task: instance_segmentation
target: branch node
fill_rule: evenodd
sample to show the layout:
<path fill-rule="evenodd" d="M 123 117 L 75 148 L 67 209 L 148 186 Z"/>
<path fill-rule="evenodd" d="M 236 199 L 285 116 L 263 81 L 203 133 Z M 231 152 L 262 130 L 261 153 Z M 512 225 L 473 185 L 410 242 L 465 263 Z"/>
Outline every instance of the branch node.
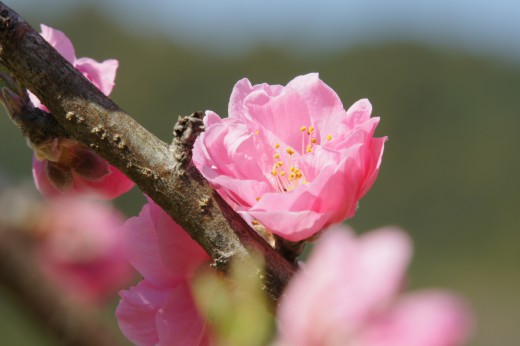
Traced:
<path fill-rule="evenodd" d="M 5 9 L 0 12 L 0 30 L 4 30 L 12 28 L 11 27 L 11 19 L 9 15 L 9 11 L 6 9 Z"/>
<path fill-rule="evenodd" d="M 67 112 L 65 116 L 66 120 L 71 121 L 75 118 L 75 113 L 71 111 Z"/>
<path fill-rule="evenodd" d="M 116 133 L 113 137 L 113 140 L 116 145 L 119 149 L 125 149 L 127 147 L 126 144 L 122 138 L 121 135 L 117 134 Z"/>
<path fill-rule="evenodd" d="M 201 211 L 205 213 L 206 212 L 208 211 L 208 207 L 210 206 L 211 202 L 211 196 L 206 196 L 208 195 L 204 196 L 203 196 L 201 200 L 199 200 L 199 205 L 201 209 Z"/>
<path fill-rule="evenodd" d="M 230 264 L 235 255 L 234 253 L 221 253 L 218 257 L 214 259 L 213 263 L 209 266 L 212 268 L 220 269 L 229 267 Z"/>
<path fill-rule="evenodd" d="M 101 125 L 97 125 L 99 126 L 94 126 L 96 127 L 92 128 L 91 132 L 97 134 L 98 134 L 103 131 L 104 131 L 102 126 Z"/>
<path fill-rule="evenodd" d="M 174 127 L 174 138 L 169 150 L 174 151 L 174 156 L 180 163 L 185 163 L 191 160 L 191 150 L 196 139 L 199 134 L 205 130 L 203 122 L 204 112 L 195 112 L 188 116 L 180 117 Z"/>

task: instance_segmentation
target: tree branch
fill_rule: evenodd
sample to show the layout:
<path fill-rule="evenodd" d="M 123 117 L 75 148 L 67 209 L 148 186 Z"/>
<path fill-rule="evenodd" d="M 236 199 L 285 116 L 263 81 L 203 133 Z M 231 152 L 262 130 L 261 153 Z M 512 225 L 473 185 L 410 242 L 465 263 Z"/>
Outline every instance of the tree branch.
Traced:
<path fill-rule="evenodd" d="M 94 86 L 56 51 L 15 12 L 0 2 L 0 61 L 16 79 L 31 90 L 51 111 L 54 118 L 71 137 L 92 148 L 100 155 L 122 171 L 136 183 L 139 188 L 159 205 L 201 245 L 214 260 L 215 267 L 226 273 L 231 259 L 240 259 L 255 250 L 264 256 L 266 267 L 265 288 L 274 301 L 279 298 L 284 287 L 296 269 L 268 244 L 214 191 L 191 163 L 191 148 L 195 135 L 201 131 L 201 113 L 196 113 L 176 125 L 174 142 L 170 147 L 145 129 Z"/>

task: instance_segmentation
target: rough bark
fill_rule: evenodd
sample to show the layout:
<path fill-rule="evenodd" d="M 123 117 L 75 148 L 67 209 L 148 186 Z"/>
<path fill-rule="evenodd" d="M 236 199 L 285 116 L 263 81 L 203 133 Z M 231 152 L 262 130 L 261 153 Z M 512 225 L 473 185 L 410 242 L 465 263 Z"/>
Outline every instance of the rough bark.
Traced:
<path fill-rule="evenodd" d="M 56 51 L 15 12 L 0 2 L 0 61 L 15 79 L 31 90 L 50 110 L 55 121 L 60 124 L 69 136 L 90 147 L 133 180 L 139 188 L 159 205 L 201 245 L 214 260 L 214 265 L 221 271 L 227 271 L 230 261 L 247 256 L 252 251 L 256 251 L 265 257 L 265 289 L 274 301 L 279 298 L 283 289 L 295 270 L 294 266 L 270 246 L 214 191 L 191 163 L 191 147 L 195 137 L 201 130 L 201 113 L 196 113 L 178 122 L 175 128 L 173 144 L 169 146 L 150 133 L 95 87 Z M 35 127 L 27 124 L 24 129 Z"/>

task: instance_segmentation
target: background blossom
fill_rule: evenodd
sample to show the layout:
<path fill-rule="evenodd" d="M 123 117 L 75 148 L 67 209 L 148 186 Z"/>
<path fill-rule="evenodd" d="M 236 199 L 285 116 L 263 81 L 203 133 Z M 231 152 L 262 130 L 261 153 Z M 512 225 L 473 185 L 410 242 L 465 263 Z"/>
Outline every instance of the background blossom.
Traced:
<path fill-rule="evenodd" d="M 471 324 L 470 315 L 465 305 L 457 297 L 440 290 L 428 290 L 398 296 L 411 254 L 411 244 L 405 233 L 394 229 L 382 229 L 357 237 L 350 230 L 336 229 L 323 236 L 305 266 L 291 281 L 282 299 L 278 314 L 280 335 L 276 345 L 322 346 L 341 345 L 373 346 L 454 346 L 463 344 L 467 339 Z"/>
<path fill-rule="evenodd" d="M 122 287 L 129 283 L 134 273 L 125 256 L 122 237 L 118 230 L 124 221 L 120 213 L 108 205 L 90 200 L 83 200 L 68 198 L 57 198 L 44 204 L 34 225 L 37 242 L 36 251 L 37 263 L 52 283 L 70 297 L 85 303 L 101 303 L 114 294 Z"/>

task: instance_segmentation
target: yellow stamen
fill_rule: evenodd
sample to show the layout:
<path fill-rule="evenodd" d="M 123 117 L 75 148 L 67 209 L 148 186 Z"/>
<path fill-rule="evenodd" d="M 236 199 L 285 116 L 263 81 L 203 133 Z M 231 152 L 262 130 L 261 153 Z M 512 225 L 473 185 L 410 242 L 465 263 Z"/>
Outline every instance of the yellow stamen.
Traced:
<path fill-rule="evenodd" d="M 260 225 L 259 221 L 257 220 L 253 220 L 252 223 L 252 225 L 256 225 L 254 226 Z"/>
<path fill-rule="evenodd" d="M 261 197 L 256 197 L 256 200 L 259 201 L 260 201 Z"/>
<path fill-rule="evenodd" d="M 281 176 L 285 176 L 285 171 L 281 171 L 280 174 Z"/>
<path fill-rule="evenodd" d="M 283 162 L 281 161 L 279 161 L 275 164 L 279 167 L 281 167 L 283 164 Z"/>
<path fill-rule="evenodd" d="M 258 135 L 259 134 L 259 130 L 257 130 L 259 129 L 255 130 L 255 134 Z"/>
<path fill-rule="evenodd" d="M 276 150 L 277 149 L 281 146 L 277 143 L 275 145 Z"/>
<path fill-rule="evenodd" d="M 332 138 L 332 137 L 329 133 L 326 137 L 329 142 Z"/>
<path fill-rule="evenodd" d="M 317 144 L 317 139 L 316 138 L 312 138 L 311 141 L 311 142 L 315 144 L 316 142 Z"/>
<path fill-rule="evenodd" d="M 274 169 L 271 171 L 271 174 L 274 176 L 276 176 L 278 172 Z"/>
<path fill-rule="evenodd" d="M 293 155 L 295 151 L 293 149 L 289 147 L 288 148 L 287 146 L 286 151 L 289 155 Z"/>
<path fill-rule="evenodd" d="M 301 126 L 300 129 L 300 131 L 304 132 L 307 128 L 305 127 L 307 126 Z"/>
<path fill-rule="evenodd" d="M 314 130 L 315 129 L 314 126 L 310 126 L 308 130 L 308 134 L 310 135 Z"/>
<path fill-rule="evenodd" d="M 279 152 L 278 154 L 277 152 L 274 156 L 274 158 L 278 159 L 279 158 L 280 158 Z"/>
<path fill-rule="evenodd" d="M 312 152 L 312 148 L 311 145 L 308 145 L 306 149 L 307 154 L 308 153 Z"/>

